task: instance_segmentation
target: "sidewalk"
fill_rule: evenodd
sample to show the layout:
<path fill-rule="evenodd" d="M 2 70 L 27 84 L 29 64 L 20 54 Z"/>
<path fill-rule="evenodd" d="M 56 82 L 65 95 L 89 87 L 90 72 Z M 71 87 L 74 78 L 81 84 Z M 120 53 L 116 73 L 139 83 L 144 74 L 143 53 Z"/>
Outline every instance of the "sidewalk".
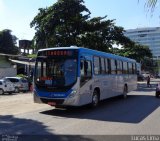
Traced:
<path fill-rule="evenodd" d="M 156 88 L 156 86 L 160 81 L 160 79 L 157 79 L 151 78 L 150 85 L 151 83 L 151 87 L 147 87 L 147 81 L 146 80 L 142 81 L 137 81 L 137 84 L 147 88 Z"/>

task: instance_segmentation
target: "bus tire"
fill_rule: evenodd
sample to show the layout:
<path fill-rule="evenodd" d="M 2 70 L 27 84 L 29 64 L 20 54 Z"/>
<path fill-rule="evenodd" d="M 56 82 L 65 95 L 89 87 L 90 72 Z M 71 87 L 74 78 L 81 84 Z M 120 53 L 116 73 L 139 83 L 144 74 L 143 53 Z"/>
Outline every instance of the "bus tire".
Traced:
<path fill-rule="evenodd" d="M 99 94 L 97 90 L 94 90 L 92 97 L 91 107 L 93 108 L 98 106 L 99 102 L 99 98 L 100 100 L 99 95 Z"/>
<path fill-rule="evenodd" d="M 125 85 L 123 91 L 123 98 L 126 99 L 127 97 L 128 90 L 127 85 Z"/>
<path fill-rule="evenodd" d="M 160 97 L 159 96 L 157 92 L 156 93 L 156 98 Z"/>
<path fill-rule="evenodd" d="M 2 89 L 0 89 L 0 95 L 3 95 L 4 94 L 4 90 Z"/>

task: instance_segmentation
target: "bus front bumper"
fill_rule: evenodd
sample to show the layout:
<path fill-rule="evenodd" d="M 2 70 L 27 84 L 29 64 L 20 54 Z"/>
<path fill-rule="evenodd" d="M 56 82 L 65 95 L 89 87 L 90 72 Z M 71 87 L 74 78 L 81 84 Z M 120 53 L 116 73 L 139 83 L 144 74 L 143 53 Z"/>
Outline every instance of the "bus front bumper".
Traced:
<path fill-rule="evenodd" d="M 81 106 L 79 103 L 79 97 L 80 96 L 76 95 L 72 97 L 70 96 L 66 98 L 54 98 L 54 99 L 42 97 L 37 96 L 37 95 L 34 91 L 34 102 L 37 103 L 42 103 L 40 104 L 44 103 L 52 106 Z"/>

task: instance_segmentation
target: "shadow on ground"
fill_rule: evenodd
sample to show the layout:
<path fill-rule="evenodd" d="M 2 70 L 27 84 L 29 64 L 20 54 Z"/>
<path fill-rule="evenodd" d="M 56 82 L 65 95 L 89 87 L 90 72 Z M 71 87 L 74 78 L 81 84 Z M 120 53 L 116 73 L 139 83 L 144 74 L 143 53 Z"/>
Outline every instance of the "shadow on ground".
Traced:
<path fill-rule="evenodd" d="M 45 134 L 49 133 L 49 132 L 46 127 L 47 126 L 45 126 L 41 123 L 40 122 L 29 119 L 27 119 L 17 118 L 11 115 L 8 115 L 4 116 L 0 116 L 0 134 L 21 134 L 19 135 L 24 134 L 36 134 L 40 133 L 37 131 L 40 131 Z"/>
<path fill-rule="evenodd" d="M 66 109 L 55 109 L 41 112 L 41 114 L 56 116 L 61 117 L 73 118 L 88 119 L 102 121 L 120 122 L 127 123 L 132 123 L 136 124 L 142 121 L 158 108 L 160 105 L 160 99 L 155 98 L 154 94 L 152 95 L 148 95 L 144 93 L 147 92 L 155 92 L 155 86 L 154 84 L 151 88 L 147 88 L 146 89 L 145 84 L 139 85 L 137 90 L 144 94 L 130 95 L 129 95 L 127 99 L 124 99 L 120 97 L 111 98 L 101 102 L 99 106 L 95 109 L 91 109 L 86 106 L 78 108 Z"/>
<path fill-rule="evenodd" d="M 11 115 L 6 115 L 8 116 L 0 116 L 0 141 L 21 141 L 59 141 L 91 141 L 93 137 L 92 136 L 86 137 L 88 136 L 75 136 L 59 135 L 55 135 L 50 133 L 46 126 L 41 123 L 40 122 L 29 119 L 25 119 L 15 118 L 15 117 Z"/>

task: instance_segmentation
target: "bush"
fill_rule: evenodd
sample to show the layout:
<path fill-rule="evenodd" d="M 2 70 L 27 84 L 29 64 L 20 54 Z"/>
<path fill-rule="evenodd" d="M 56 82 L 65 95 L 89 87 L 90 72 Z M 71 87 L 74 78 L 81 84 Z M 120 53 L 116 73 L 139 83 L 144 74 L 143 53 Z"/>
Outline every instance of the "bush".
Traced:
<path fill-rule="evenodd" d="M 26 77 L 26 75 L 22 74 L 18 74 L 17 77 L 27 78 Z"/>

